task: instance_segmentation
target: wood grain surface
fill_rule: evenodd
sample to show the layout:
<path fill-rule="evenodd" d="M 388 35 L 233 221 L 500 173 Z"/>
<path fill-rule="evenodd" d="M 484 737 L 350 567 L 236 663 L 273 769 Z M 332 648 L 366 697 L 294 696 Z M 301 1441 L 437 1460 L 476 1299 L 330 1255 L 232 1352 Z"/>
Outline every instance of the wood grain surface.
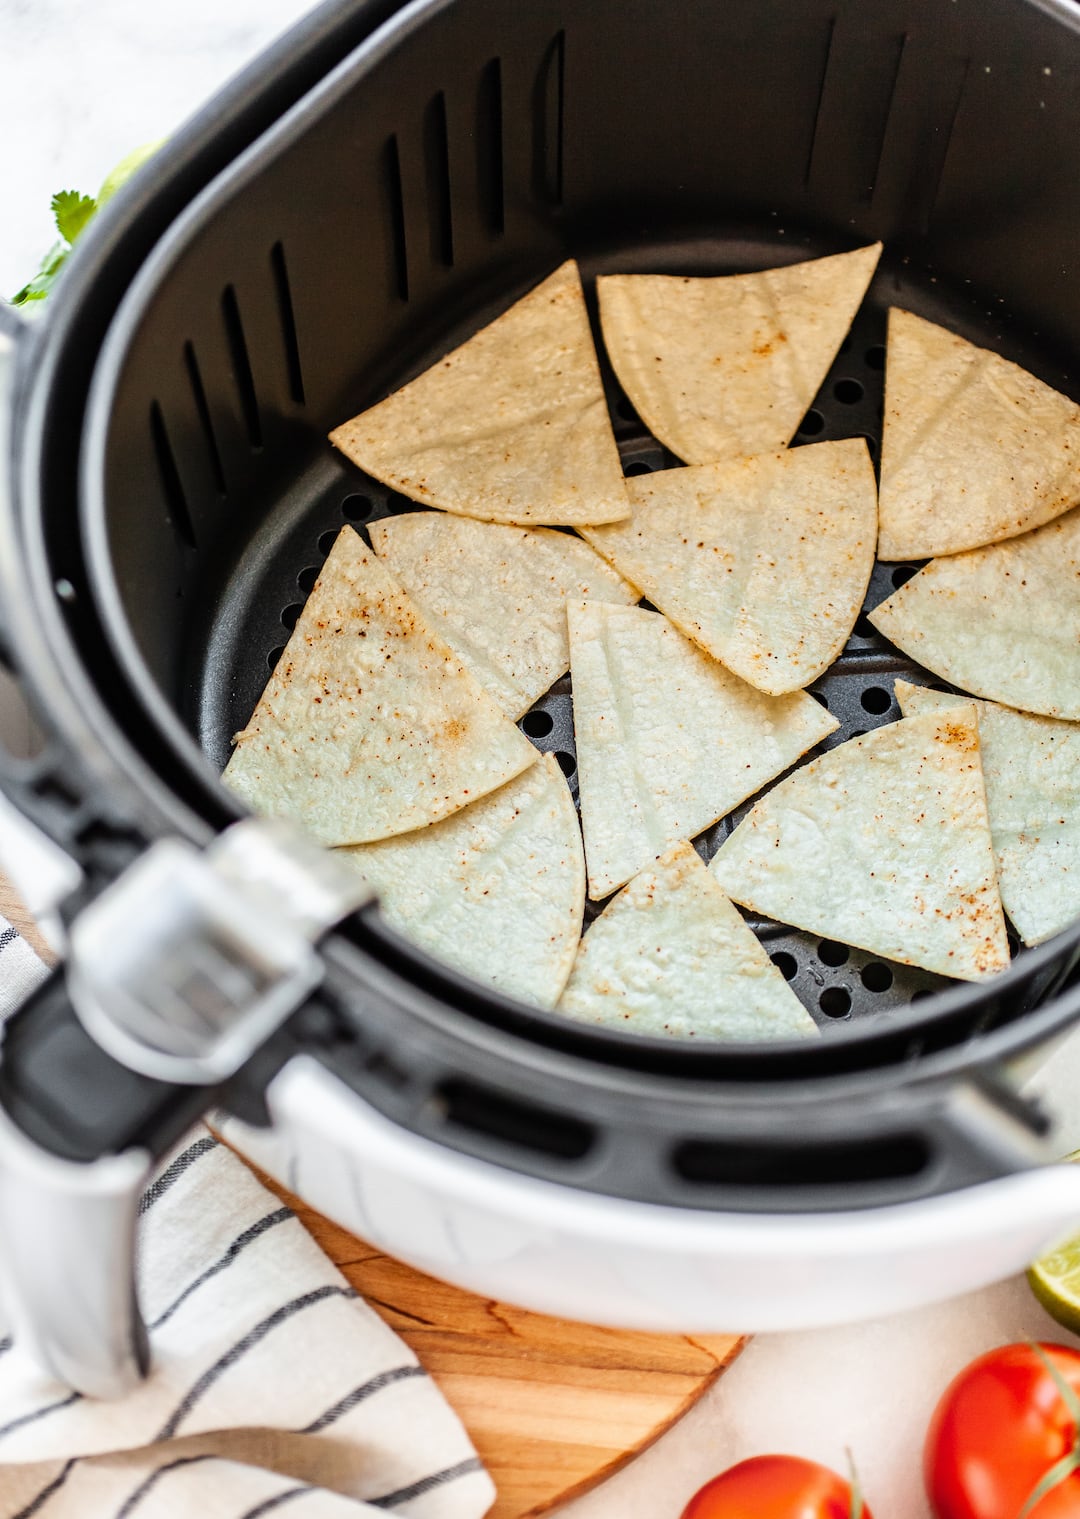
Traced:
<path fill-rule="evenodd" d="M 595 1485 L 653 1442 L 700 1398 L 738 1354 L 746 1340 L 732 1336 L 690 1337 L 610 1330 L 551 1318 L 483 1298 L 420 1273 L 354 1237 L 263 1176 L 262 1181 L 291 1206 L 342 1273 L 412 1348 L 460 1416 L 496 1484 L 498 1497 L 488 1519 L 524 1519 L 544 1513 Z"/>
<path fill-rule="evenodd" d="M 5 877 L 0 876 L 0 913 L 34 949 L 47 964 L 54 964 L 55 954 L 40 933 L 33 919 L 25 907 L 14 887 Z"/>
<path fill-rule="evenodd" d="M 262 1182 L 289 1204 L 346 1278 L 411 1347 L 457 1411 L 496 1483 L 498 1497 L 488 1519 L 525 1519 L 542 1514 L 595 1485 L 655 1440 L 698 1400 L 736 1356 L 745 1341 L 733 1336 L 685 1337 L 609 1330 L 546 1317 L 478 1296 L 436 1280 L 393 1259 L 323 1217 L 260 1173 Z M 0 911 L 50 964 L 53 956 L 11 886 L 0 877 Z"/>

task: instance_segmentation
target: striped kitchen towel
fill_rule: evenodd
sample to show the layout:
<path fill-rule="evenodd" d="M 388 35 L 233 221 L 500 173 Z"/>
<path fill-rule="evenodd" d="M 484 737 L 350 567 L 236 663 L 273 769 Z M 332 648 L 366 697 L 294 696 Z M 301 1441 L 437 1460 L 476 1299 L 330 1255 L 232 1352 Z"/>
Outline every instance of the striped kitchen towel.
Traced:
<path fill-rule="evenodd" d="M 285 1509 L 297 1519 L 358 1519 L 391 1513 L 414 1519 L 480 1519 L 494 1499 L 493 1487 L 457 1417 L 401 1340 L 358 1297 L 295 1218 L 227 1148 L 202 1129 L 188 1135 L 163 1164 L 141 1200 L 139 1289 L 154 1348 L 152 1374 L 130 1396 L 113 1403 L 94 1402 L 42 1377 L 7 1337 L 0 1337 L 0 1519 L 258 1519 Z M 10 1011 L 42 974 L 41 963 L 0 918 L 0 1009 Z"/>

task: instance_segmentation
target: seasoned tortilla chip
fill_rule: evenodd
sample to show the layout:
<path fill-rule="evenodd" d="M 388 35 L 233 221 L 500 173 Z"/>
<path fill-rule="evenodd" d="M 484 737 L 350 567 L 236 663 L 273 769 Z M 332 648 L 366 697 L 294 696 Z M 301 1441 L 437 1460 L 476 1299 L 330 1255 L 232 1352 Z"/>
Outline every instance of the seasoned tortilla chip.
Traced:
<path fill-rule="evenodd" d="M 885 408 L 881 464 L 879 557 L 887 561 L 952 554 L 1014 537 L 1048 522 L 1080 501 L 1080 406 L 1009 361 L 909 312 L 893 308 L 889 315 Z"/>
<path fill-rule="evenodd" d="M 576 263 L 569 261 L 492 323 L 387 399 L 333 430 L 329 438 L 354 464 L 418 502 L 471 517 L 520 524 L 583 524 L 620 520 L 628 511 L 620 463 L 612 432 Z"/>
<path fill-rule="evenodd" d="M 343 528 L 247 727 L 239 734 L 223 780 L 254 810 L 294 819 L 325 845 L 365 842 L 433 824 L 511 779 L 537 760 L 537 751 L 500 710 L 444 642 L 434 634 L 393 577 L 351 528 Z"/>
<path fill-rule="evenodd" d="M 1052 717 L 1080 721 L 1080 507 L 1026 536 L 959 555 L 934 560 L 868 615 L 869 619 L 885 636 L 924 667 L 961 689 L 1021 710 Z"/>
<path fill-rule="evenodd" d="M 434 512 L 418 512 L 379 520 L 368 529 L 375 549 L 434 628 L 510 718 L 519 718 L 569 667 L 565 606 L 568 598 L 577 601 L 595 598 L 628 605 L 640 596 L 593 549 L 573 535 L 548 529 L 527 530 Z"/>
<path fill-rule="evenodd" d="M 1080 727 L 1067 722 L 1020 713 L 994 703 L 976 701 L 982 765 L 986 788 L 988 814 L 1003 906 L 1024 943 L 1032 945 L 1042 942 L 1080 917 Z M 954 707 L 966 698 L 899 680 L 895 681 L 896 697 L 905 716 Z"/>
<path fill-rule="evenodd" d="M 416 832 L 338 852 L 358 869 L 377 894 L 382 912 L 404 935 L 438 959 L 521 1000 L 551 1008 L 557 1002 L 573 964 L 580 937 L 585 895 L 585 871 L 580 832 L 572 797 L 554 755 L 546 755 L 522 775 L 446 819 Z"/>
<path fill-rule="evenodd" d="M 657 275 L 602 275 L 597 282 L 604 342 L 620 382 L 644 422 L 678 457 L 694 465 L 786 447 L 816 394 L 848 330 L 874 274 L 882 246 L 878 243 L 859 250 L 752 274 L 700 278 Z"/>
<path fill-rule="evenodd" d="M 865 442 L 860 437 L 716 464 L 662 471 L 627 480 L 633 515 L 628 522 L 583 530 L 589 542 L 693 640 L 756 688 L 774 695 L 806 687 L 838 657 L 857 618 L 873 567 L 877 521 L 875 477 Z"/>
<path fill-rule="evenodd" d="M 794 773 L 764 796 L 718 850 L 710 868 L 732 899 L 756 912 L 900 962 L 961 979 L 978 979 L 1008 966 L 1009 952 L 995 869 L 980 760 L 975 709 L 969 705 L 898 721 L 843 744 Z"/>
<path fill-rule="evenodd" d="M 601 900 L 681 839 L 695 836 L 757 791 L 838 726 L 836 719 L 804 693 L 770 698 L 746 684 L 680 635 L 664 617 L 647 610 L 594 602 L 568 605 L 579 792 L 590 896 Z"/>
<path fill-rule="evenodd" d="M 817 1028 L 744 920 L 715 882 L 690 844 L 681 841 L 638 875 L 610 902 L 583 939 L 558 1010 L 577 1020 L 643 1034 L 707 1040 L 767 1040 L 815 1035 Z"/>

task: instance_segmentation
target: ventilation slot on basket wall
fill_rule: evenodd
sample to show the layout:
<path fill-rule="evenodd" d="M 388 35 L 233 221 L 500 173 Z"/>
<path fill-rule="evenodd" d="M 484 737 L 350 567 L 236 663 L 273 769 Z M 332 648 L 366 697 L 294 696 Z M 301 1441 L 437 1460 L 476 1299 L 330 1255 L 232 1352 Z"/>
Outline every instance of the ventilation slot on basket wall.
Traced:
<path fill-rule="evenodd" d="M 899 1133 L 891 1136 L 861 1138 L 857 1144 L 803 1139 L 796 1145 L 771 1145 L 766 1142 L 687 1141 L 676 1149 L 672 1164 L 679 1178 L 698 1185 L 765 1187 L 814 1187 L 868 1183 L 912 1181 L 928 1169 L 932 1156 L 927 1140 L 917 1133 Z"/>
<path fill-rule="evenodd" d="M 836 17 L 832 16 L 827 24 L 820 77 L 817 93 L 814 121 L 811 129 L 803 179 L 804 186 L 809 184 L 822 115 L 836 25 Z"/>
<path fill-rule="evenodd" d="M 537 76 L 534 95 L 534 190 L 538 197 L 554 205 L 563 204 L 563 136 L 565 57 L 565 32 L 560 30 L 554 37 L 546 50 Z"/>
<path fill-rule="evenodd" d="M 190 384 L 195 409 L 202 431 L 212 474 L 219 493 L 223 496 L 228 493 L 223 466 L 198 362 L 193 344 L 189 341 L 184 344 L 184 361 Z"/>
<path fill-rule="evenodd" d="M 262 448 L 262 431 L 257 399 L 246 341 L 237 297 L 233 285 L 227 285 L 222 295 L 222 311 L 233 373 L 248 440 L 253 451 Z"/>
<path fill-rule="evenodd" d="M 580 1160 L 589 1152 L 594 1140 L 594 1130 L 581 1120 L 503 1095 L 478 1083 L 458 1079 L 445 1083 L 438 1091 L 445 1108 L 446 1123 L 498 1141 L 508 1143 L 566 1160 Z"/>
<path fill-rule="evenodd" d="M 299 345 L 286 260 L 282 242 L 276 242 L 271 249 L 270 260 L 283 343 L 285 364 L 290 397 L 297 406 L 305 405 L 305 395 Z"/>
<path fill-rule="evenodd" d="M 441 90 L 428 102 L 423 119 L 423 144 L 431 261 L 452 268 L 454 261 L 452 213 L 452 195 L 450 177 L 448 127 L 445 95 Z"/>
<path fill-rule="evenodd" d="M 490 60 L 481 72 L 477 97 L 477 123 L 476 136 L 477 172 L 481 217 L 488 231 L 497 236 L 504 231 L 504 182 L 501 60 L 497 57 Z"/>
<path fill-rule="evenodd" d="M 409 301 L 408 251 L 407 246 L 402 178 L 398 140 L 395 134 L 387 140 L 384 150 L 384 176 L 394 264 L 396 293 L 402 301 Z"/>
<path fill-rule="evenodd" d="M 196 546 L 196 539 L 190 511 L 160 406 L 155 400 L 150 407 L 150 422 L 151 438 L 169 521 L 182 544 L 193 550 Z"/>

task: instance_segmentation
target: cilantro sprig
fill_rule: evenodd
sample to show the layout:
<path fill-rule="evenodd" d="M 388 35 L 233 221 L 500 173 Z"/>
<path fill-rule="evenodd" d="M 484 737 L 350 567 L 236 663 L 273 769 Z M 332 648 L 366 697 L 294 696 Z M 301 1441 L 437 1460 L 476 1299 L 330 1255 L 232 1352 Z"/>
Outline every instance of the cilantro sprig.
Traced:
<path fill-rule="evenodd" d="M 83 194 L 74 190 L 62 190 L 53 195 L 50 205 L 59 238 L 44 256 L 36 273 L 12 298 L 12 305 L 19 306 L 45 299 L 51 292 L 67 261 L 76 242 L 101 208 L 112 196 L 161 145 L 159 141 L 143 145 L 125 157 L 108 175 L 96 197 Z"/>

